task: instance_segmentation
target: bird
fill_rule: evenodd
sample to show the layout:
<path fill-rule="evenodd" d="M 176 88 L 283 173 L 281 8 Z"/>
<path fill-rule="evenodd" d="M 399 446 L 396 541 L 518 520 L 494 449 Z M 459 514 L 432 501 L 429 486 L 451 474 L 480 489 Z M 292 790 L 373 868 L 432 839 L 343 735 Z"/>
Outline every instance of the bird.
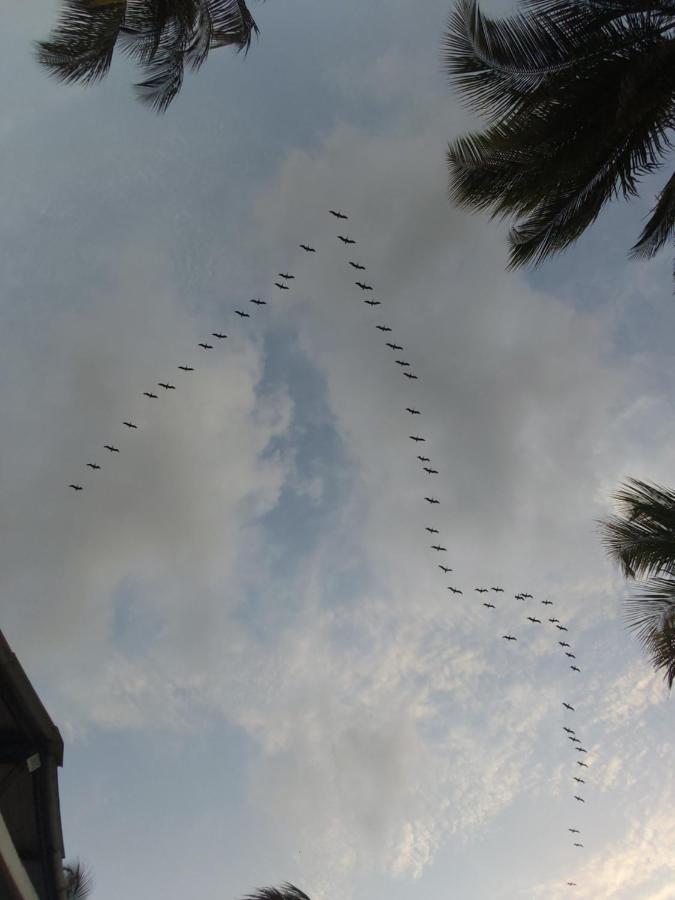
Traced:
<path fill-rule="evenodd" d="M 418 380 L 418 376 L 414 374 L 408 372 L 404 372 L 405 377 L 409 378 L 411 380 Z"/>
<path fill-rule="evenodd" d="M 563 730 L 569 735 L 571 735 L 575 734 L 574 730 L 566 726 L 563 726 Z"/>
<path fill-rule="evenodd" d="M 418 456 L 417 459 L 423 462 L 430 462 L 430 459 L 426 457 L 420 456 Z"/>
<path fill-rule="evenodd" d="M 487 602 L 483 602 L 483 604 L 486 608 L 490 608 L 494 609 L 496 608 L 494 604 Z"/>
<path fill-rule="evenodd" d="M 577 764 L 578 766 L 587 768 L 589 767 L 588 764 L 580 760 L 577 760 Z"/>
<path fill-rule="evenodd" d="M 559 620 L 556 618 L 550 618 L 547 620 L 551 623 L 559 623 Z"/>
<path fill-rule="evenodd" d="M 295 279 L 295 276 L 291 274 L 287 273 L 278 273 L 280 277 L 286 280 L 291 280 Z"/>
<path fill-rule="evenodd" d="M 285 284 L 277 282 L 274 282 L 275 286 L 276 286 L 281 290 L 289 290 L 289 287 Z"/>
<path fill-rule="evenodd" d="M 160 386 L 166 390 L 170 390 L 175 389 L 175 385 L 168 383 L 158 383 L 158 386 Z"/>
<path fill-rule="evenodd" d="M 425 472 L 430 475 L 439 474 L 438 470 L 428 467 L 425 466 L 424 469 Z"/>
<path fill-rule="evenodd" d="M 449 573 L 453 571 L 453 569 L 443 565 L 439 565 L 439 567 L 445 574 Z"/>
<path fill-rule="evenodd" d="M 463 594 L 463 590 L 459 589 L 456 588 L 451 586 L 447 588 L 454 594 Z"/>
<path fill-rule="evenodd" d="M 203 342 L 201 342 L 197 345 L 201 348 L 205 350 L 209 350 L 213 349 L 213 345 Z"/>
<path fill-rule="evenodd" d="M 300 243 L 302 244 L 299 244 L 300 248 L 301 248 L 307 252 L 316 252 L 316 249 L 306 244 Z"/>
<path fill-rule="evenodd" d="M 541 624 L 541 620 L 535 617 L 527 617 L 529 621 L 533 623 L 537 623 Z"/>
<path fill-rule="evenodd" d="M 429 503 L 433 505 L 436 504 L 440 504 L 440 502 L 438 499 L 431 497 L 431 498 L 425 496 L 425 500 Z"/>
<path fill-rule="evenodd" d="M 580 830 L 575 828 L 571 828 L 571 827 L 567 830 L 571 833 L 573 833 L 580 834 Z"/>
<path fill-rule="evenodd" d="M 349 265 L 358 270 L 365 270 L 366 267 L 360 264 L 350 260 Z"/>
<path fill-rule="evenodd" d="M 577 751 L 583 753 L 587 754 L 588 752 L 585 748 L 581 747 L 576 747 Z"/>
<path fill-rule="evenodd" d="M 571 711 L 575 711 L 574 707 L 567 703 L 568 702 L 563 702 L 562 705 L 567 709 Z"/>
<path fill-rule="evenodd" d="M 524 593 L 521 595 L 525 598 L 529 598 L 532 599 L 533 597 L 533 595 L 529 593 Z"/>
<path fill-rule="evenodd" d="M 581 743 L 580 739 L 574 735 L 575 736 L 569 735 L 568 736 L 568 737 L 572 742 Z"/>
<path fill-rule="evenodd" d="M 517 639 L 516 637 L 509 635 L 502 635 L 502 639 L 503 638 L 509 641 L 516 641 Z"/>
<path fill-rule="evenodd" d="M 584 845 L 583 844 L 578 842 L 574 842 L 574 846 L 579 848 L 583 848 Z"/>
<path fill-rule="evenodd" d="M 373 290 L 372 286 L 360 281 L 356 281 L 355 284 L 357 286 L 362 290 L 365 291 L 371 291 Z"/>
<path fill-rule="evenodd" d="M 157 395 L 151 392 L 143 392 L 144 396 L 145 396 L 152 399 L 157 399 L 158 397 Z"/>
<path fill-rule="evenodd" d="M 570 669 L 572 670 L 580 673 L 582 671 L 578 667 L 574 665 L 570 665 Z"/>
<path fill-rule="evenodd" d="M 177 368 L 181 370 L 186 372 L 190 372 L 194 371 L 194 368 L 189 366 L 179 365 Z"/>
<path fill-rule="evenodd" d="M 408 414 L 415 415 L 421 415 L 420 410 L 414 408 L 406 407 L 406 411 L 410 413 Z"/>
<path fill-rule="evenodd" d="M 393 350 L 403 350 L 404 348 L 400 345 L 394 343 L 388 342 L 387 341 L 386 346 Z"/>
<path fill-rule="evenodd" d="M 336 211 L 331 209 L 330 211 L 329 209 L 330 214 L 337 218 L 338 219 L 348 219 L 348 216 L 340 211 Z"/>
<path fill-rule="evenodd" d="M 372 307 L 378 306 L 381 305 L 381 301 L 372 299 L 366 299 L 368 300 L 364 300 L 364 303 Z"/>
<path fill-rule="evenodd" d="M 240 310 L 235 310 L 235 313 L 242 318 L 249 318 L 250 314 Z"/>
<path fill-rule="evenodd" d="M 568 632 L 568 628 L 560 624 L 557 624 L 556 626 L 558 630 L 564 631 Z"/>
<path fill-rule="evenodd" d="M 520 593 L 518 593 L 514 595 L 514 598 L 522 600 L 524 600 L 524 595 Z"/>
<path fill-rule="evenodd" d="M 118 453 L 120 449 L 116 447 L 111 445 L 104 445 L 104 448 L 108 450 L 112 453 Z"/>
<path fill-rule="evenodd" d="M 503 593 L 504 591 L 504 589 L 500 587 L 496 586 L 497 587 L 494 586 L 490 589 L 494 592 L 499 593 Z"/>
<path fill-rule="evenodd" d="M 560 642 L 558 642 L 561 647 L 570 647 L 569 643 L 558 641 Z"/>
<path fill-rule="evenodd" d="M 78 492 L 83 490 L 83 487 L 80 485 L 71 483 L 69 486 L 71 488 L 75 491 Z"/>
<path fill-rule="evenodd" d="M 576 657 L 573 653 L 567 652 L 565 654 L 568 658 L 576 659 Z"/>
<path fill-rule="evenodd" d="M 385 325 L 378 324 L 375 327 L 382 332 L 391 332 L 392 330 L 391 328 Z"/>
<path fill-rule="evenodd" d="M 426 525 L 425 530 L 432 534 L 439 534 L 439 530 L 435 528 L 427 526 Z"/>
<path fill-rule="evenodd" d="M 259 298 L 254 298 L 249 301 L 252 303 L 259 306 L 262 305 L 266 305 L 267 301 L 263 300 Z"/>
<path fill-rule="evenodd" d="M 585 803 L 585 800 L 581 797 L 577 795 L 574 795 L 574 799 L 575 799 L 580 802 Z"/>
<path fill-rule="evenodd" d="M 227 335 L 223 333 L 212 333 L 212 336 L 218 339 L 226 339 Z"/>
<path fill-rule="evenodd" d="M 487 588 L 484 588 L 476 587 L 474 590 L 479 593 L 487 593 L 489 592 Z"/>
<path fill-rule="evenodd" d="M 406 367 L 410 367 L 410 363 L 404 360 L 400 360 L 398 358 L 395 362 L 400 366 L 406 368 Z"/>
<path fill-rule="evenodd" d="M 357 244 L 356 243 L 356 241 L 352 239 L 348 236 L 339 235 L 337 236 L 344 244 L 349 245 Z"/>
<path fill-rule="evenodd" d="M 426 439 L 420 436 L 416 435 L 415 436 L 411 435 L 410 434 L 410 439 L 416 442 L 425 442 Z"/>
<path fill-rule="evenodd" d="M 432 549 L 433 549 L 439 552 L 443 551 L 447 552 L 447 548 L 444 547 L 438 544 L 436 545 L 432 545 Z"/>
<path fill-rule="evenodd" d="M 553 605 L 553 601 L 548 600 L 545 600 L 541 601 L 543 605 Z"/>
<path fill-rule="evenodd" d="M 573 780 L 574 780 L 579 783 L 584 784 L 585 784 L 585 782 L 582 778 L 575 776 L 573 776 Z"/>
<path fill-rule="evenodd" d="M 97 464 L 93 463 L 87 463 L 86 465 L 93 470 L 97 470 L 101 469 L 101 466 Z"/>
<path fill-rule="evenodd" d="M 123 424 L 130 429 L 136 429 L 139 427 L 138 426 L 128 421 L 124 421 Z"/>

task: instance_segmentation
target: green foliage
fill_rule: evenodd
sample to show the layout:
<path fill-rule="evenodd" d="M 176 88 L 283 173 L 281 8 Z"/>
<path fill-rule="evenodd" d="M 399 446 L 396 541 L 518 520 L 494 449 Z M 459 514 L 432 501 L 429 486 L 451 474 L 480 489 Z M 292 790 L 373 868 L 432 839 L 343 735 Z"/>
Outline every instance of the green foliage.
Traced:
<path fill-rule="evenodd" d="M 617 196 L 631 197 L 638 193 L 640 178 L 657 170 L 672 147 L 672 130 L 675 120 L 675 1 L 646 2 L 631 0 L 529 0 L 521 14 L 497 21 L 482 15 L 475 0 L 461 0 L 451 16 L 444 47 L 447 69 L 466 102 L 489 120 L 486 130 L 456 139 L 449 147 L 450 196 L 457 203 L 517 219 L 509 237 L 511 267 L 539 261 L 571 244 L 594 222 L 605 203 Z M 675 225 L 675 182 L 672 177 L 661 194 L 632 253 L 651 257 L 670 239 Z"/>
<path fill-rule="evenodd" d="M 244 0 L 64 0 L 60 20 L 50 38 L 37 44 L 37 59 L 55 77 L 68 83 L 92 84 L 107 75 L 116 47 L 136 60 L 146 76 L 136 87 L 139 99 L 159 112 L 164 112 L 181 88 L 185 67 L 196 69 L 202 65 L 211 49 L 228 45 L 247 50 L 257 27 Z"/>

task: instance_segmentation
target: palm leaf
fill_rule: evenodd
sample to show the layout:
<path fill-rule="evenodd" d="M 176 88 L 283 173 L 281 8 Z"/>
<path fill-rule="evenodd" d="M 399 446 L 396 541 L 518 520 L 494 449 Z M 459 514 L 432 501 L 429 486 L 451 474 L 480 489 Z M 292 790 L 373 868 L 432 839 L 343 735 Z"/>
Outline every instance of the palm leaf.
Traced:
<path fill-rule="evenodd" d="M 301 890 L 290 883 L 286 881 L 280 888 L 272 887 L 261 888 L 246 896 L 243 900 L 310 900 L 310 898 Z"/>
<path fill-rule="evenodd" d="M 634 631 L 656 670 L 665 670 L 664 675 L 670 690 L 675 680 L 675 579 L 658 577 L 648 580 L 643 591 L 626 601 L 627 609 L 625 616 L 629 627 Z"/>
<path fill-rule="evenodd" d="M 93 887 L 93 881 L 91 872 L 84 867 L 78 860 L 74 862 L 63 865 L 65 888 L 65 894 L 66 900 L 85 900 L 90 893 Z"/>
<path fill-rule="evenodd" d="M 651 216 L 644 229 L 637 243 L 633 246 L 631 253 L 637 257 L 648 258 L 654 256 L 672 236 L 675 229 L 675 173 L 670 178 L 659 195 Z"/>

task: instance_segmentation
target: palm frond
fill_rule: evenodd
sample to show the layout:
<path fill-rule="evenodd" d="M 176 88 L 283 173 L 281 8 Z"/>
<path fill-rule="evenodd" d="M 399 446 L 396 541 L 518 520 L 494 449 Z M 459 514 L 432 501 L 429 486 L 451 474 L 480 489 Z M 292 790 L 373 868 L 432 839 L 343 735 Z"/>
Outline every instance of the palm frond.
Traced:
<path fill-rule="evenodd" d="M 642 591 L 627 600 L 625 617 L 628 625 L 634 631 L 656 670 L 665 670 L 664 675 L 670 690 L 675 680 L 675 579 L 658 577 L 649 580 Z"/>
<path fill-rule="evenodd" d="M 64 875 L 66 900 L 85 900 L 89 895 L 93 887 L 93 879 L 90 871 L 83 866 L 79 860 L 63 865 Z"/>
<path fill-rule="evenodd" d="M 285 882 L 279 888 L 273 887 L 265 887 L 257 890 L 243 898 L 243 900 L 310 900 L 310 898 L 301 890 L 289 882 Z"/>
<path fill-rule="evenodd" d="M 660 573 L 675 574 L 675 492 L 668 489 L 630 477 L 614 497 L 621 513 L 599 523 L 603 534 L 603 542 L 610 556 L 621 566 L 625 576 L 632 578 L 651 576 Z"/>
<path fill-rule="evenodd" d="M 644 228 L 638 241 L 631 250 L 633 256 L 644 258 L 649 258 L 655 255 L 671 237 L 675 229 L 675 173 L 670 178 L 658 197 L 657 202 L 647 223 Z"/>

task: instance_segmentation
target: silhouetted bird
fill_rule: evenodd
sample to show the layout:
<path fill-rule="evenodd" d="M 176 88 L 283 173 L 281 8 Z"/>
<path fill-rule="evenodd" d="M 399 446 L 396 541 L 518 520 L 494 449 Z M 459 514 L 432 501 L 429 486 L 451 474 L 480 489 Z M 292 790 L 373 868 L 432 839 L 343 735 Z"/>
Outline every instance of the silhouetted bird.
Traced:
<path fill-rule="evenodd" d="M 75 491 L 78 492 L 83 490 L 83 487 L 80 485 L 70 483 L 69 486 L 71 488 Z"/>
<path fill-rule="evenodd" d="M 558 628 L 556 629 L 563 631 L 568 631 L 568 628 L 560 624 L 559 624 L 555 626 Z"/>
<path fill-rule="evenodd" d="M 432 534 L 439 534 L 439 530 L 435 528 L 427 526 L 426 525 L 425 530 L 428 532 Z"/>
<path fill-rule="evenodd" d="M 576 659 L 576 657 L 573 653 L 567 652 L 565 654 L 568 658 Z"/>
<path fill-rule="evenodd" d="M 449 590 L 454 594 L 463 594 L 463 591 L 454 587 L 448 587 L 448 591 Z"/>
<path fill-rule="evenodd" d="M 388 342 L 387 341 L 386 346 L 393 350 L 403 350 L 404 348 L 400 345 L 394 343 Z"/>
<path fill-rule="evenodd" d="M 143 395 L 151 399 L 157 399 L 158 397 L 159 396 L 151 392 L 143 392 Z"/>
<path fill-rule="evenodd" d="M 563 730 L 569 735 L 571 735 L 575 734 L 574 730 L 569 728 L 570 727 L 563 726 Z"/>
<path fill-rule="evenodd" d="M 527 617 L 529 621 L 533 623 L 537 623 L 541 624 L 541 620 L 535 617 Z"/>
<path fill-rule="evenodd" d="M 581 672 L 580 668 L 574 665 L 571 665 L 570 668 L 572 671 Z"/>
<path fill-rule="evenodd" d="M 275 282 L 274 281 L 275 286 L 276 286 L 281 290 L 289 290 L 289 288 L 286 284 Z"/>
<path fill-rule="evenodd" d="M 575 799 L 580 802 L 585 803 L 585 800 L 581 797 L 577 795 L 574 795 L 574 799 Z"/>
<path fill-rule="evenodd" d="M 410 363 L 404 360 L 400 360 L 398 359 L 394 361 L 397 362 L 395 363 L 402 367 L 410 367 Z"/>
<path fill-rule="evenodd" d="M 476 587 L 474 590 L 479 593 L 487 593 L 489 592 L 487 588 L 484 588 Z"/>
<path fill-rule="evenodd" d="M 366 299 L 368 300 L 364 300 L 364 303 L 373 307 L 381 305 L 381 301 L 372 299 Z"/>
<path fill-rule="evenodd" d="M 533 595 L 529 593 L 524 593 L 522 594 L 523 598 L 528 598 L 532 599 L 533 597 Z"/>
<path fill-rule="evenodd" d="M 384 325 L 379 324 L 375 326 L 375 327 L 382 332 L 390 332 L 393 330 L 389 327 Z"/>
<path fill-rule="evenodd" d="M 308 245 L 302 243 L 298 246 L 307 252 L 316 252 L 315 248 Z"/>
<path fill-rule="evenodd" d="M 138 427 L 138 426 L 128 421 L 124 421 L 123 424 L 130 429 L 135 429 L 135 431 Z"/>
<path fill-rule="evenodd" d="M 578 842 L 574 842 L 574 846 L 579 848 L 583 848 L 584 845 L 583 844 Z"/>
<path fill-rule="evenodd" d="M 580 739 L 574 735 L 568 735 L 568 737 L 572 742 L 581 743 Z"/>
<path fill-rule="evenodd" d="M 421 415 L 420 410 L 414 408 L 406 407 L 406 411 L 410 413 L 412 415 Z"/>
<path fill-rule="evenodd" d="M 235 313 L 242 318 L 249 318 L 250 314 L 240 310 L 235 310 Z"/>
<path fill-rule="evenodd" d="M 158 386 L 160 386 L 166 390 L 171 390 L 175 389 L 175 385 L 168 383 L 158 383 Z"/>
<path fill-rule="evenodd" d="M 577 764 L 578 766 L 587 768 L 589 767 L 587 763 L 583 762 L 584 761 L 577 760 Z"/>
<path fill-rule="evenodd" d="M 104 445 L 104 448 L 108 450 L 112 453 L 118 453 L 120 449 L 116 447 L 111 445 Z"/>
<path fill-rule="evenodd" d="M 496 608 L 494 604 L 487 602 L 483 602 L 483 604 L 486 608 L 490 608 L 494 609 Z"/>
<path fill-rule="evenodd" d="M 420 436 L 416 435 L 415 436 L 411 435 L 410 434 L 410 439 L 416 442 L 425 442 L 426 439 Z"/>
<path fill-rule="evenodd" d="M 445 574 L 450 573 L 454 570 L 451 568 L 447 567 L 443 565 L 439 565 L 439 567 Z"/>
<path fill-rule="evenodd" d="M 561 647 L 570 647 L 569 643 L 558 641 L 560 642 L 558 642 Z"/>
<path fill-rule="evenodd" d="M 330 214 L 339 219 L 348 219 L 348 216 L 340 211 L 336 211 L 331 209 L 330 211 L 329 209 Z"/>
<path fill-rule="evenodd" d="M 181 370 L 186 372 L 190 372 L 194 371 L 194 368 L 189 366 L 179 365 L 177 368 Z"/>
<path fill-rule="evenodd" d="M 580 830 L 575 828 L 568 828 L 569 833 L 573 833 L 580 834 Z"/>
<path fill-rule="evenodd" d="M 563 702 L 562 705 L 567 709 L 571 711 L 575 711 L 573 706 L 572 706 L 566 702 Z"/>
<path fill-rule="evenodd" d="M 406 377 L 411 380 L 418 380 L 418 376 L 414 374 L 408 372 L 404 372 L 405 377 Z"/>
<path fill-rule="evenodd" d="M 575 776 L 572 778 L 577 782 L 583 784 L 585 784 L 585 780 L 579 777 Z"/>
<path fill-rule="evenodd" d="M 347 236 L 338 235 L 338 237 L 344 244 L 351 245 L 356 244 L 356 241 Z"/>
<path fill-rule="evenodd" d="M 350 260 L 349 265 L 358 270 L 365 270 L 366 267 L 360 264 Z"/>
<path fill-rule="evenodd" d="M 447 551 L 447 548 L 437 544 L 438 545 L 432 545 L 432 549 L 433 549 L 440 552 L 441 551 Z"/>
<path fill-rule="evenodd" d="M 551 623 L 556 624 L 554 623 L 559 623 L 559 620 L 556 618 L 550 618 L 547 620 Z"/>
<path fill-rule="evenodd" d="M 226 339 L 227 335 L 223 333 L 212 333 L 212 336 L 218 339 Z"/>
<path fill-rule="evenodd" d="M 249 301 L 252 303 L 259 306 L 264 305 L 268 302 L 259 298 L 254 298 Z"/>
<path fill-rule="evenodd" d="M 494 592 L 499 593 L 503 593 L 504 591 L 504 589 L 500 587 L 496 586 L 494 586 L 490 589 Z"/>
<path fill-rule="evenodd" d="M 101 466 L 97 464 L 93 463 L 87 463 L 86 465 L 93 470 L 97 470 L 101 469 Z"/>
<path fill-rule="evenodd" d="M 280 277 L 286 280 L 291 280 L 295 279 L 295 276 L 291 274 L 287 273 L 278 273 Z"/>
<path fill-rule="evenodd" d="M 518 593 L 514 595 L 514 598 L 518 599 L 523 600 L 525 599 L 523 594 L 519 593 Z"/>
<path fill-rule="evenodd" d="M 543 605 L 553 605 L 553 601 L 548 600 L 545 600 L 541 601 Z"/>
<path fill-rule="evenodd" d="M 438 470 L 428 467 L 423 467 L 423 468 L 426 473 L 431 475 L 435 474 L 439 474 Z"/>
<path fill-rule="evenodd" d="M 373 287 L 372 286 L 360 281 L 355 281 L 355 285 L 359 286 L 360 289 L 364 291 L 372 291 Z"/>
<path fill-rule="evenodd" d="M 202 342 L 198 344 L 199 347 L 205 350 L 209 350 L 213 349 L 213 345 L 211 345 L 207 343 Z"/>
<path fill-rule="evenodd" d="M 430 462 L 430 459 L 426 457 L 420 456 L 418 454 L 417 459 L 423 462 Z"/>
<path fill-rule="evenodd" d="M 509 641 L 516 641 L 517 639 L 516 637 L 509 635 L 502 635 L 503 638 Z"/>
<path fill-rule="evenodd" d="M 424 499 L 429 503 L 433 505 L 434 504 L 438 504 L 441 502 L 437 499 L 432 497 L 425 497 Z"/>

